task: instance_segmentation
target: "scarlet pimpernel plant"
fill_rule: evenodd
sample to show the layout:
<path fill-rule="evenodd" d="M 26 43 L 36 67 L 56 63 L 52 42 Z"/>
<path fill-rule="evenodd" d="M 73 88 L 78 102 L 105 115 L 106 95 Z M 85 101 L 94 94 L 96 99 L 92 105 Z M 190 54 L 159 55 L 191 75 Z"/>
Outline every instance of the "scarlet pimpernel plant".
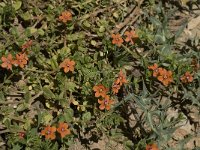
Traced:
<path fill-rule="evenodd" d="M 115 44 L 120 47 L 124 41 L 121 36 L 120 34 L 112 34 L 112 43 Z"/>
<path fill-rule="evenodd" d="M 54 140 L 56 137 L 55 133 L 56 131 L 56 127 L 52 126 L 52 127 L 48 125 L 49 126 L 47 126 L 41 131 L 41 135 L 45 136 L 46 139 Z"/>
<path fill-rule="evenodd" d="M 169 1 L 149 0 L 111 0 L 87 0 L 53 0 L 49 1 L 39 0 L 2 0 L 0 4 L 0 136 L 0 150 L 9 149 L 18 150 L 22 149 L 33 150 L 98 149 L 150 150 L 167 149 L 196 149 L 200 147 L 198 140 L 199 121 L 200 63 L 198 24 L 197 7 L 197 1 L 185 3 Z"/>
<path fill-rule="evenodd" d="M 131 42 L 129 43 L 134 44 L 134 42 L 137 38 L 138 40 L 138 36 L 134 30 L 130 30 L 132 31 L 126 31 L 124 35 L 126 36 L 126 37 L 125 41 L 127 42 Z"/>
<path fill-rule="evenodd" d="M 28 61 L 28 58 L 26 54 L 24 53 L 20 53 L 16 54 L 16 60 L 14 60 L 14 65 L 18 66 L 22 68 L 24 68 Z"/>
<path fill-rule="evenodd" d="M 99 85 L 95 85 L 93 88 L 93 89 L 95 92 L 95 97 L 101 97 L 99 96 L 105 97 L 106 96 L 109 89 L 104 86 L 105 85 L 100 84 Z"/>
<path fill-rule="evenodd" d="M 180 77 L 182 78 L 180 78 L 183 83 L 191 83 L 193 80 L 193 75 L 189 72 L 185 72 L 185 74 Z"/>
<path fill-rule="evenodd" d="M 73 72 L 74 70 L 75 62 L 74 61 L 69 59 L 65 59 L 60 65 L 59 67 L 64 69 L 65 74 L 66 73 L 70 71 Z"/>
<path fill-rule="evenodd" d="M 65 23 L 72 20 L 72 15 L 70 11 L 66 11 L 62 12 L 63 13 L 59 16 L 59 20 L 63 22 L 64 23 Z"/>
<path fill-rule="evenodd" d="M 70 130 L 68 128 L 68 124 L 66 123 L 60 122 L 58 128 L 57 129 L 57 133 L 58 131 L 61 137 L 62 138 L 66 137 L 65 136 L 70 134 Z"/>
<path fill-rule="evenodd" d="M 11 70 L 12 70 L 12 66 L 14 62 L 12 54 L 8 54 L 7 58 L 6 56 L 2 56 L 1 58 L 2 62 L 1 67 Z"/>

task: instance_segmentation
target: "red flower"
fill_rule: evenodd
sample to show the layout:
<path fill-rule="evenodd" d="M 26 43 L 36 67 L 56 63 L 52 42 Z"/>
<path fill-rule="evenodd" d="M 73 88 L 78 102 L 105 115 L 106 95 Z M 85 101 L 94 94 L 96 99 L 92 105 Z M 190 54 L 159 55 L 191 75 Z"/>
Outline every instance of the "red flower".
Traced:
<path fill-rule="evenodd" d="M 59 128 L 58 126 L 57 130 L 60 134 L 62 139 L 63 138 L 65 137 L 65 136 L 70 134 L 70 130 L 68 129 L 68 125 L 69 124 L 60 122 L 59 124 Z"/>
<path fill-rule="evenodd" d="M 155 144 L 150 144 L 146 145 L 146 150 L 159 150 L 157 145 Z"/>
<path fill-rule="evenodd" d="M 72 15 L 70 11 L 66 11 L 62 12 L 62 13 L 59 17 L 59 21 L 60 19 L 63 23 L 67 23 L 65 22 L 72 20 Z"/>
<path fill-rule="evenodd" d="M 148 66 L 149 71 L 150 70 L 153 70 L 153 76 L 156 77 L 158 76 L 159 72 L 158 64 L 154 63 L 154 65 L 152 66 Z"/>
<path fill-rule="evenodd" d="M 20 139 L 23 139 L 25 135 L 25 132 L 19 132 L 18 135 Z"/>
<path fill-rule="evenodd" d="M 100 104 L 99 109 L 102 110 L 107 109 L 105 110 L 110 110 L 111 106 L 114 102 L 114 101 L 109 99 L 111 98 L 107 95 L 106 95 L 103 100 L 98 99 L 98 103 Z"/>
<path fill-rule="evenodd" d="M 32 44 L 32 40 L 27 41 L 25 44 L 22 45 L 22 51 L 24 51 L 24 50 L 29 48 Z"/>
<path fill-rule="evenodd" d="M 14 64 L 18 66 L 18 64 L 21 68 L 25 68 L 24 67 L 27 63 L 28 59 L 27 55 L 24 53 L 20 53 L 16 54 L 16 61 L 15 59 Z"/>
<path fill-rule="evenodd" d="M 69 59 L 65 59 L 60 65 L 59 67 L 62 68 L 64 68 L 64 72 L 66 73 L 70 71 L 74 72 L 72 71 L 74 71 L 75 62 L 74 61 Z"/>
<path fill-rule="evenodd" d="M 157 77 L 160 82 L 161 82 L 166 86 L 168 86 L 172 81 L 173 83 L 172 72 L 170 71 L 165 70 L 167 69 L 160 68 L 159 69 L 159 73 L 158 77 Z"/>
<path fill-rule="evenodd" d="M 120 35 L 121 34 L 112 34 L 112 39 L 113 37 L 112 43 L 115 44 L 120 47 L 123 42 L 123 40 Z"/>
<path fill-rule="evenodd" d="M 107 92 L 108 92 L 108 89 L 104 86 L 100 84 L 101 85 L 97 85 L 93 87 L 93 89 L 95 92 L 95 97 L 101 97 L 99 96 L 105 97 Z"/>
<path fill-rule="evenodd" d="M 44 128 L 45 129 L 41 131 L 41 135 L 44 135 L 46 139 L 51 139 L 52 140 L 56 138 L 55 134 L 56 130 L 57 129 L 53 126 L 54 127 L 50 127 L 48 124 L 48 126 Z"/>
<path fill-rule="evenodd" d="M 1 67 L 12 70 L 12 65 L 14 61 L 11 54 L 8 54 L 7 58 L 3 56 L 2 57 L 1 59 L 3 63 L 2 62 Z"/>
<path fill-rule="evenodd" d="M 190 75 L 190 72 L 186 72 L 181 78 L 181 81 L 184 83 L 188 83 L 193 81 L 193 77 L 191 73 Z"/>
<path fill-rule="evenodd" d="M 121 84 L 127 83 L 126 77 L 125 76 L 123 72 L 122 71 L 121 69 L 118 76 L 118 77 L 116 81 L 116 83 L 120 85 L 121 86 L 123 85 Z"/>
<path fill-rule="evenodd" d="M 125 34 L 127 36 L 125 40 L 127 42 L 131 41 L 129 42 L 132 44 L 134 44 L 134 41 L 132 41 L 138 38 L 138 35 L 136 35 L 135 31 L 131 30 L 133 31 L 128 32 L 130 31 L 126 31 Z"/>
<path fill-rule="evenodd" d="M 117 83 L 119 81 L 117 80 L 116 80 L 113 85 L 112 88 L 112 90 L 113 94 L 117 94 L 121 86 Z"/>

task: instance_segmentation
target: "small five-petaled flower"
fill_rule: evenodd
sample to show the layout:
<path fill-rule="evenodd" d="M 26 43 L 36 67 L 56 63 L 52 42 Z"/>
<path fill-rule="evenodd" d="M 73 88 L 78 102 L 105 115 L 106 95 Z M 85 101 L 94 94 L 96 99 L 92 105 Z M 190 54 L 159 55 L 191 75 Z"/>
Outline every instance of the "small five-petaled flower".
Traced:
<path fill-rule="evenodd" d="M 65 74 L 66 73 L 70 71 L 73 72 L 74 70 L 75 62 L 74 61 L 69 59 L 65 59 L 60 65 L 59 67 L 64 69 Z"/>
<path fill-rule="evenodd" d="M 52 127 L 48 125 L 48 126 L 44 128 L 45 129 L 41 131 L 41 135 L 45 136 L 46 139 L 54 140 L 56 137 L 55 133 L 56 131 L 56 127 L 52 126 L 54 127 Z"/>
<path fill-rule="evenodd" d="M 9 55 L 7 57 L 3 56 L 1 58 L 2 62 L 1 67 L 4 68 L 11 70 L 12 70 L 12 66 L 14 62 L 13 58 L 11 54 L 7 54 Z"/>
<path fill-rule="evenodd" d="M 115 44 L 120 47 L 122 44 L 124 40 L 122 38 L 120 34 L 112 34 L 112 39 L 113 37 L 112 44 Z"/>
<path fill-rule="evenodd" d="M 138 38 L 138 36 L 133 29 L 132 31 L 128 32 L 130 31 L 126 31 L 125 34 L 127 36 L 125 40 L 127 42 L 131 42 L 129 43 L 134 44 L 134 40 Z"/>
<path fill-rule="evenodd" d="M 186 71 L 188 72 L 185 72 L 184 76 L 183 74 L 182 77 L 180 78 L 183 83 L 189 83 L 193 81 L 193 76 L 190 72 Z"/>
<path fill-rule="evenodd" d="M 110 110 L 111 106 L 114 102 L 115 101 L 111 100 L 109 96 L 107 94 L 102 100 L 98 99 L 98 103 L 100 104 L 99 109 L 102 110 L 107 109 L 105 110 Z"/>
<path fill-rule="evenodd" d="M 173 83 L 172 71 L 169 71 L 163 68 L 159 67 L 158 66 L 155 62 L 153 66 L 149 66 L 148 69 L 153 71 L 153 77 L 157 77 L 158 80 L 163 83 L 164 86 L 168 86 L 172 81 Z"/>
<path fill-rule="evenodd" d="M 104 86 L 105 85 L 100 84 L 95 86 L 94 85 L 93 89 L 95 92 L 95 97 L 101 97 L 99 96 L 105 97 L 107 94 L 108 90 L 109 89 Z"/>
<path fill-rule="evenodd" d="M 63 11 L 59 17 L 59 21 L 60 20 L 64 23 L 65 23 L 72 20 L 72 15 L 70 11 L 64 11 L 64 13 Z"/>
<path fill-rule="evenodd" d="M 119 91 L 121 87 L 124 83 L 127 83 L 126 77 L 124 73 L 123 73 L 121 69 L 120 71 L 117 78 L 114 82 L 112 86 L 112 90 L 113 94 L 117 94 Z"/>
<path fill-rule="evenodd" d="M 113 94 L 117 94 L 121 87 L 119 83 L 118 85 L 118 80 L 115 80 L 115 81 L 112 86 L 112 90 Z"/>
<path fill-rule="evenodd" d="M 157 145 L 153 143 L 154 144 L 150 144 L 146 145 L 146 150 L 159 150 Z"/>
<path fill-rule="evenodd" d="M 60 133 L 61 137 L 62 138 L 66 137 L 65 136 L 70 134 L 70 130 L 68 128 L 68 124 L 66 123 L 60 122 L 59 125 L 58 129 L 57 127 L 57 132 Z"/>
<path fill-rule="evenodd" d="M 27 55 L 24 53 L 20 53 L 16 54 L 16 60 L 14 62 L 15 65 L 20 67 L 23 68 L 24 68 L 27 63 L 28 59 Z"/>
<path fill-rule="evenodd" d="M 121 84 L 127 83 L 127 81 L 125 75 L 122 71 L 121 69 L 118 76 L 118 77 L 116 81 L 116 83 L 120 85 L 121 86 L 123 85 Z"/>
<path fill-rule="evenodd" d="M 159 71 L 159 73 L 158 77 L 157 77 L 159 81 L 163 83 L 163 85 L 168 86 L 172 81 L 173 83 L 172 72 L 173 71 L 168 71 L 165 69 L 161 68 Z"/>
<path fill-rule="evenodd" d="M 148 66 L 148 69 L 153 71 L 153 77 L 157 77 L 159 73 L 158 63 L 157 65 L 155 62 L 153 66 Z"/>
<path fill-rule="evenodd" d="M 1 67 L 4 68 L 11 70 L 12 70 L 12 65 L 18 66 L 22 68 L 24 68 L 28 61 L 28 58 L 26 54 L 24 53 L 20 53 L 16 54 L 16 59 L 13 59 L 13 56 L 10 54 L 9 53 L 7 57 L 3 56 L 2 57 L 1 59 L 2 61 Z"/>
<path fill-rule="evenodd" d="M 65 136 L 70 134 L 71 133 L 69 129 L 67 128 L 69 127 L 67 123 L 61 122 L 60 122 L 58 127 L 56 130 L 56 127 L 52 126 L 52 127 L 48 125 L 48 126 L 44 128 L 45 129 L 41 131 L 41 135 L 45 136 L 46 139 L 54 140 L 56 137 L 55 131 L 56 133 L 56 131 L 60 134 L 61 138 L 64 138 Z"/>

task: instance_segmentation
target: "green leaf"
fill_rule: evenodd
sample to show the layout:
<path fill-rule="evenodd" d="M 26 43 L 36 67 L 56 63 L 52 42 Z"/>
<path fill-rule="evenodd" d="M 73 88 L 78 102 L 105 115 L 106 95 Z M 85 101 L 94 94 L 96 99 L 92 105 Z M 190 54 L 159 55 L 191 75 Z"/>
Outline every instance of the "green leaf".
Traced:
<path fill-rule="evenodd" d="M 175 35 L 175 39 L 177 39 L 181 34 L 187 25 L 187 23 L 186 23 L 180 27 L 176 32 Z"/>
<path fill-rule="evenodd" d="M 16 110 L 19 111 L 23 111 L 28 108 L 28 107 L 29 106 L 24 103 L 18 105 Z"/>
<path fill-rule="evenodd" d="M 39 35 L 43 36 L 45 33 L 43 29 L 38 29 L 37 32 Z"/>
<path fill-rule="evenodd" d="M 13 8 L 16 10 L 20 9 L 20 8 L 22 4 L 22 2 L 21 1 L 17 1 L 13 4 Z"/>
<path fill-rule="evenodd" d="M 31 36 L 38 31 L 37 30 L 37 29 L 33 27 L 27 27 L 25 30 L 25 32 L 26 36 L 30 37 Z"/>
<path fill-rule="evenodd" d="M 154 129 L 153 120 L 152 122 L 152 117 L 151 113 L 147 112 L 147 115 L 148 121 L 153 131 L 158 134 L 158 133 L 156 129 L 155 127 Z"/>
<path fill-rule="evenodd" d="M 53 118 L 54 117 L 50 114 L 45 114 L 43 117 L 43 123 L 45 124 L 49 124 L 49 123 Z"/>
<path fill-rule="evenodd" d="M 166 44 L 162 46 L 161 51 L 162 54 L 169 57 L 171 56 L 171 45 L 167 44 Z"/>
<path fill-rule="evenodd" d="M 166 42 L 166 38 L 164 34 L 161 33 L 163 32 L 159 33 L 155 35 L 155 39 L 156 43 L 162 44 Z"/>
<path fill-rule="evenodd" d="M 105 27 L 104 26 L 100 26 L 99 31 L 100 33 L 101 31 L 101 33 L 105 31 Z"/>
<path fill-rule="evenodd" d="M 96 44 L 97 44 L 95 40 L 91 40 L 91 44 L 94 46 L 96 46 Z"/>
<path fill-rule="evenodd" d="M 20 35 L 19 34 L 17 27 L 13 27 L 11 28 L 10 29 L 10 33 L 16 37 Z"/>
<path fill-rule="evenodd" d="M 50 99 L 56 98 L 55 97 L 54 93 L 50 90 L 50 87 L 46 86 L 44 86 L 43 89 L 44 94 L 45 98 Z"/>
<path fill-rule="evenodd" d="M 3 92 L 1 90 L 0 92 L 0 101 L 5 101 L 5 97 Z"/>
<path fill-rule="evenodd" d="M 57 70 L 59 66 L 58 67 L 57 59 L 57 55 L 54 55 L 50 60 L 50 64 L 53 70 Z"/>
<path fill-rule="evenodd" d="M 31 19 L 31 15 L 28 11 L 22 14 L 21 15 L 22 18 L 26 21 Z"/>
<path fill-rule="evenodd" d="M 84 39 L 85 38 L 85 34 L 82 32 L 78 32 L 73 34 L 67 35 L 67 39 L 70 41 L 75 41 L 80 39 Z"/>
<path fill-rule="evenodd" d="M 157 26 L 161 26 L 161 22 L 157 19 L 154 17 L 150 17 L 150 21 L 151 21 L 153 25 Z"/>
<path fill-rule="evenodd" d="M 73 121 L 74 112 L 73 109 L 69 108 L 65 109 L 65 111 L 63 115 L 65 121 L 69 122 Z"/>
<path fill-rule="evenodd" d="M 92 27 L 91 26 L 90 24 L 86 19 L 83 23 L 84 26 L 88 28 Z"/>
<path fill-rule="evenodd" d="M 27 104 L 28 103 L 29 103 L 30 98 L 31 100 L 31 95 L 30 91 L 26 90 L 25 91 L 24 98 Z"/>
<path fill-rule="evenodd" d="M 89 112 L 87 112 L 83 114 L 82 119 L 84 122 L 87 122 L 91 120 L 91 113 Z"/>
<path fill-rule="evenodd" d="M 23 148 L 17 144 L 18 145 L 14 145 L 14 147 L 10 150 L 21 150 Z"/>
<path fill-rule="evenodd" d="M 35 34 L 33 33 L 37 32 L 37 29 L 33 27 L 30 27 L 29 29 L 31 34 Z"/>
<path fill-rule="evenodd" d="M 64 57 L 68 55 L 68 53 L 69 55 L 71 51 L 69 47 L 65 46 L 63 48 L 58 51 L 58 52 L 60 55 L 60 56 Z"/>
<path fill-rule="evenodd" d="M 38 115 L 37 120 L 37 127 L 39 127 L 41 122 L 42 122 L 42 115 L 40 111 L 38 111 L 37 115 L 38 113 L 37 117 Z"/>
<path fill-rule="evenodd" d="M 66 83 L 67 87 L 66 85 L 66 89 L 72 92 L 74 92 L 76 87 L 78 86 L 73 82 L 70 81 Z"/>

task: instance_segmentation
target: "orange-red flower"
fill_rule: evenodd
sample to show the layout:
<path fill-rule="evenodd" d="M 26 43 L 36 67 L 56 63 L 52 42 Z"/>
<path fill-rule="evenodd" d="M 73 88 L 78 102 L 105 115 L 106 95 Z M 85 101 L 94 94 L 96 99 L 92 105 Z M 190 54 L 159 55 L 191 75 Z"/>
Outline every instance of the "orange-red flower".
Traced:
<path fill-rule="evenodd" d="M 25 44 L 22 45 L 22 51 L 24 51 L 24 50 L 29 48 L 32 44 L 32 40 L 27 41 Z"/>
<path fill-rule="evenodd" d="M 18 135 L 20 139 L 23 139 L 25 135 L 25 132 L 19 132 Z"/>
<path fill-rule="evenodd" d="M 118 76 L 118 77 L 116 81 L 116 83 L 120 85 L 121 86 L 123 85 L 121 84 L 127 83 L 126 77 L 125 76 L 123 72 L 122 71 L 121 69 Z"/>
<path fill-rule="evenodd" d="M 134 32 L 136 31 L 131 30 L 133 31 L 128 32 L 130 31 L 126 31 L 125 34 L 127 36 L 125 40 L 127 42 L 129 42 L 129 40 L 131 44 L 134 44 L 134 40 L 138 38 L 138 35 Z"/>
<path fill-rule="evenodd" d="M 48 125 L 48 126 L 44 128 L 45 129 L 41 131 L 41 135 L 44 135 L 46 139 L 51 139 L 52 140 L 56 138 L 55 134 L 56 130 L 56 127 L 52 126 L 54 127 L 52 127 Z"/>
<path fill-rule="evenodd" d="M 110 110 L 111 106 L 114 102 L 113 99 L 112 101 L 108 95 L 106 95 L 103 100 L 98 99 L 98 103 L 100 104 L 99 109 L 102 110 L 107 109 L 105 110 Z"/>
<path fill-rule="evenodd" d="M 25 68 L 24 67 L 27 63 L 28 59 L 27 55 L 24 53 L 19 53 L 17 54 L 16 55 L 16 61 L 15 59 L 14 64 L 21 67 L 21 68 Z"/>
<path fill-rule="evenodd" d="M 115 44 L 120 47 L 123 42 L 123 40 L 120 34 L 112 34 L 112 39 L 113 37 L 112 43 Z"/>
<path fill-rule="evenodd" d="M 160 68 L 159 69 L 159 73 L 158 77 L 157 77 L 159 81 L 163 83 L 163 85 L 168 86 L 172 81 L 173 83 L 172 72 L 170 71 L 165 70 L 167 69 Z"/>
<path fill-rule="evenodd" d="M 159 150 L 157 145 L 155 144 L 150 144 L 146 145 L 146 150 Z"/>
<path fill-rule="evenodd" d="M 101 97 L 99 96 L 105 97 L 107 92 L 108 92 L 108 87 L 107 89 L 104 85 L 100 84 L 101 85 L 97 85 L 93 87 L 93 89 L 95 92 L 95 97 Z"/>
<path fill-rule="evenodd" d="M 59 67 L 62 68 L 64 68 L 64 72 L 66 73 L 70 71 L 73 72 L 74 70 L 75 62 L 74 61 L 69 59 L 65 59 L 60 65 Z"/>
<path fill-rule="evenodd" d="M 158 64 L 154 63 L 154 65 L 152 66 L 148 66 L 149 71 L 150 70 L 153 70 L 153 76 L 156 77 L 158 76 L 159 72 Z"/>
<path fill-rule="evenodd" d="M 57 130 L 60 134 L 62 139 L 63 138 L 65 137 L 65 136 L 70 134 L 70 130 L 68 128 L 68 124 L 66 123 L 61 122 L 60 121 L 59 126 L 57 129 Z"/>
<path fill-rule="evenodd" d="M 189 72 L 188 71 L 181 77 L 181 81 L 184 83 L 188 83 L 193 81 L 193 75 Z"/>
<path fill-rule="evenodd" d="M 117 79 L 112 86 L 112 90 L 113 94 L 117 94 L 121 86 L 117 83 L 118 81 Z"/>
<path fill-rule="evenodd" d="M 68 21 L 72 20 L 72 15 L 70 11 L 66 11 L 62 12 L 63 13 L 59 16 L 59 20 L 60 20 L 65 23 Z"/>
<path fill-rule="evenodd" d="M 7 58 L 4 56 L 3 55 L 1 59 L 2 61 L 1 67 L 12 70 L 12 66 L 14 61 L 11 54 L 8 54 Z"/>

